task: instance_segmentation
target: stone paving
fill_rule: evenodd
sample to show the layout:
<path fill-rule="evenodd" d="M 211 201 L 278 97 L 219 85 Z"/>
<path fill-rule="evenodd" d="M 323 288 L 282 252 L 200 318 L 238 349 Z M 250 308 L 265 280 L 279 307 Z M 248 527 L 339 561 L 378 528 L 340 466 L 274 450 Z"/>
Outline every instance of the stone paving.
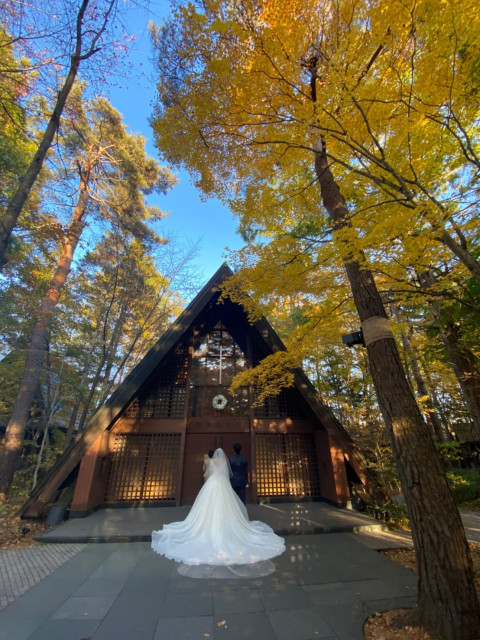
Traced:
<path fill-rule="evenodd" d="M 123 542 L 146 541 L 154 528 L 161 528 L 164 523 L 186 517 L 190 507 L 174 508 L 156 508 L 106 509 L 95 512 L 88 517 L 68 520 L 39 536 L 38 540 L 50 543 L 17 550 L 0 551 L 0 612 L 44 578 L 50 575 L 85 547 L 85 542 L 99 541 Z M 388 533 L 384 531 L 385 526 L 364 515 L 351 510 L 338 509 L 324 503 L 295 503 L 278 505 L 248 505 L 250 518 L 263 520 L 281 534 L 302 532 L 306 533 L 336 531 L 360 531 L 379 534 L 384 533 L 379 544 L 379 538 L 365 539 L 365 543 L 372 548 L 399 546 L 398 540 L 387 541 Z"/>
<path fill-rule="evenodd" d="M 0 551 L 0 611 L 6 607 L 35 585 L 48 576 L 83 549 L 86 544 L 52 544 L 48 545 L 34 546 L 21 549 Z"/>
<path fill-rule="evenodd" d="M 222 640 L 313 640 L 361 640 L 363 623 L 372 612 L 411 606 L 416 602 L 416 576 L 377 553 L 378 549 L 412 546 L 409 533 L 387 532 L 375 523 L 357 520 L 360 514 L 318 506 L 297 504 L 293 506 L 274 506 L 261 513 L 276 529 L 286 531 L 287 552 L 266 567 L 258 568 L 258 573 L 238 572 L 233 576 L 193 571 L 182 572 L 182 567 L 151 552 L 149 543 L 143 541 L 153 518 L 159 529 L 158 515 L 127 510 L 98 515 L 87 524 L 88 518 L 77 522 L 76 536 L 69 530 L 70 543 L 37 545 L 25 549 L 0 551 L 0 640 Z M 468 540 L 479 541 L 480 512 L 462 512 Z M 102 544 L 73 542 L 75 538 L 102 540 Z M 163 510 L 161 520 L 169 520 L 171 514 Z M 107 542 L 129 537 L 132 542 Z"/>
<path fill-rule="evenodd" d="M 362 640 L 364 620 L 376 611 L 412 606 L 416 600 L 416 578 L 413 573 L 391 561 L 361 543 L 357 533 L 286 536 L 287 552 L 271 561 L 273 569 L 254 575 L 216 578 L 208 575 L 199 578 L 181 574 L 178 564 L 152 552 L 148 542 L 116 543 L 90 543 L 53 573 L 0 612 L 0 640 L 315 640 Z"/>
<path fill-rule="evenodd" d="M 38 541 L 59 543 L 76 542 L 137 542 L 150 540 L 152 530 L 160 529 L 166 523 L 183 520 L 191 509 L 188 505 L 179 507 L 123 508 L 112 508 L 100 509 L 84 518 L 71 518 L 38 537 Z M 259 520 L 270 525 L 278 535 L 324 533 L 335 533 L 356 531 L 370 532 L 388 530 L 387 526 L 367 515 L 351 509 L 337 508 L 325 502 L 309 502 L 296 503 L 258 504 L 247 504 L 249 520 Z"/>

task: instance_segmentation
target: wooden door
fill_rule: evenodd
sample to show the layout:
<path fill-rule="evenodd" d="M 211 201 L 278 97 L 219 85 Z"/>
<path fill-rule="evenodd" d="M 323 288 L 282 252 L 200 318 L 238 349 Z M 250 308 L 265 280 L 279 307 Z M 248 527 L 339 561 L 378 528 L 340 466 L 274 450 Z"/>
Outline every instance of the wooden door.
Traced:
<path fill-rule="evenodd" d="M 213 433 L 187 433 L 186 437 L 182 484 L 181 499 L 181 504 L 186 505 L 193 503 L 199 491 L 203 484 L 203 466 L 204 456 L 210 449 L 214 450 L 221 447 L 229 458 L 233 453 L 233 444 L 239 442 L 242 446 L 242 453 L 246 456 L 250 467 L 251 460 L 250 449 L 250 434 L 245 432 Z M 247 489 L 247 503 L 250 498 L 250 491 Z"/>

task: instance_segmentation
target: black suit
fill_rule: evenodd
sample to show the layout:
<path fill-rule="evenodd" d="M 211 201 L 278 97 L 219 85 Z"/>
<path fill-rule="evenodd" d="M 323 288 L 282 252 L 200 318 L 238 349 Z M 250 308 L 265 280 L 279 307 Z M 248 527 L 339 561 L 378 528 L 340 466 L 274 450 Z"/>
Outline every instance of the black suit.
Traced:
<path fill-rule="evenodd" d="M 231 483 L 232 487 L 244 504 L 246 504 L 245 489 L 248 482 L 248 465 L 246 457 L 241 454 L 234 454 L 229 460 L 232 471 Z"/>

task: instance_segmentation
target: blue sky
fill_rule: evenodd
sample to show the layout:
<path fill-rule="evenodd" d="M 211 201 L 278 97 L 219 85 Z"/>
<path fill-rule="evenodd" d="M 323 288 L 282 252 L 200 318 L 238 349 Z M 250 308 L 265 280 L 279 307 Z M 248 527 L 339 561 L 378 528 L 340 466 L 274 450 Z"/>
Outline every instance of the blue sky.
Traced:
<path fill-rule="evenodd" d="M 179 171 L 180 182 L 167 195 L 151 201 L 165 211 L 169 211 L 170 215 L 163 223 L 165 233 L 171 232 L 193 242 L 200 240 L 198 256 L 196 260 L 206 282 L 225 259 L 225 247 L 236 249 L 242 247 L 242 240 L 236 233 L 237 224 L 228 208 L 217 201 L 212 199 L 202 202 L 197 191 L 190 182 L 188 174 Z M 113 78 L 114 85 L 109 91 L 109 97 L 113 106 L 122 113 L 125 124 L 133 132 L 142 134 L 147 140 L 147 152 L 158 160 L 158 153 L 153 143 L 153 134 L 148 122 L 152 109 L 152 104 L 155 94 L 154 70 L 151 63 L 152 53 L 146 24 L 150 18 L 159 23 L 168 10 L 169 4 L 166 0 L 153 0 L 149 2 L 150 13 L 138 8 L 130 8 L 126 14 L 130 34 L 135 36 L 136 40 L 129 57 L 133 64 L 128 78 L 117 77 Z"/>

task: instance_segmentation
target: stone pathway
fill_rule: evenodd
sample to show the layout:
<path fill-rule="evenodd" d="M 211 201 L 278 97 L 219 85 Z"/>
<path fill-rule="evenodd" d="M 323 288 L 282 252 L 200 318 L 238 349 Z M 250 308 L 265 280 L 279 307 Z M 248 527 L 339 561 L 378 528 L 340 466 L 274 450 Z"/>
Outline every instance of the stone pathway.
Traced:
<path fill-rule="evenodd" d="M 243 621 L 246 614 L 261 618 L 269 629 L 258 639 L 298 640 L 311 636 L 311 630 L 308 626 L 308 615 L 315 617 L 314 634 L 327 638 L 362 638 L 361 623 L 369 612 L 399 606 L 413 606 L 416 578 L 413 574 L 376 554 L 363 557 L 368 551 L 386 548 L 404 548 L 412 545 L 410 534 L 405 532 L 388 532 L 377 526 L 368 526 L 363 522 L 351 521 L 360 516 L 344 511 L 337 511 L 334 522 L 325 507 L 308 505 L 271 506 L 261 514 L 266 520 L 269 516 L 276 528 L 295 530 L 301 529 L 341 531 L 350 528 L 351 534 L 293 536 L 289 539 L 291 552 L 277 560 L 277 572 L 271 576 L 266 573 L 256 579 L 242 579 L 234 589 L 235 603 L 240 609 L 234 613 Z M 160 563 L 174 564 L 151 553 L 148 544 L 88 544 L 72 542 L 43 544 L 21 549 L 0 551 L 0 640 L 27 640 L 32 632 L 31 640 L 62 640 L 78 639 L 82 624 L 77 611 L 65 612 L 60 608 L 68 603 L 85 606 L 94 598 L 109 596 L 109 605 L 116 604 L 119 608 L 113 617 L 107 615 L 108 606 L 94 617 L 82 631 L 84 637 L 90 637 L 95 632 L 94 640 L 105 640 L 114 637 L 131 639 L 130 630 L 124 633 L 125 618 L 117 612 L 124 610 L 125 602 L 114 602 L 118 597 L 117 573 L 125 570 L 123 559 L 133 551 L 135 558 L 129 558 L 127 574 L 143 556 L 143 562 L 136 568 L 130 596 L 143 588 L 149 595 L 158 589 L 158 574 L 155 566 Z M 228 629 L 224 624 L 226 612 L 222 598 L 227 598 L 229 614 L 233 595 L 217 594 L 221 582 L 225 585 L 230 581 L 212 580 L 213 576 L 203 580 L 193 580 L 197 584 L 210 584 L 212 588 L 214 618 L 196 617 L 206 615 L 185 610 L 185 602 L 177 603 L 176 586 L 180 578 L 182 588 L 192 584 L 192 576 L 181 577 L 177 574 L 171 585 L 172 595 L 166 597 L 165 610 L 156 621 L 152 621 L 153 628 L 135 640 L 166 640 L 173 640 L 190 638 L 184 627 L 190 625 L 197 631 L 197 620 L 207 621 L 210 626 L 205 633 L 212 638 L 223 638 Z M 277 575 L 281 565 L 288 573 L 298 567 L 299 573 L 291 585 L 283 584 L 282 589 L 296 588 L 282 604 L 283 613 L 276 613 L 278 602 L 271 612 L 270 593 L 257 592 Z M 480 542 L 480 512 L 461 512 L 468 540 Z M 344 611 L 330 619 L 332 605 L 338 605 L 344 598 L 362 601 L 355 604 L 357 610 L 344 620 Z M 142 539 L 151 525 L 152 512 L 146 522 L 141 522 L 140 529 L 138 521 L 127 537 Z M 111 514 L 100 528 L 105 541 L 114 534 L 119 523 L 112 521 Z M 240 627 L 234 632 L 234 620 L 230 619 L 227 636 L 233 640 L 245 637 Z M 303 631 L 290 635 L 293 631 L 283 628 L 286 623 L 282 616 L 295 618 L 295 629 L 302 627 Z M 256 609 L 249 600 L 244 611 L 240 601 L 245 597 L 244 587 L 252 590 L 251 597 L 257 602 Z M 30 607 L 32 620 L 25 618 L 25 605 L 31 593 Z M 128 610 L 128 617 L 133 616 L 138 629 L 139 621 L 136 610 Z M 370 574 L 379 562 L 384 567 L 379 575 Z M 338 549 L 349 539 L 356 549 Z M 332 588 L 337 594 L 331 603 L 325 601 Z M 399 592 L 396 583 L 401 571 L 403 587 Z M 371 589 L 378 583 L 379 588 L 370 594 L 361 590 L 365 587 Z M 23 595 L 27 600 L 18 603 L 19 608 L 15 609 L 15 601 Z M 392 582 L 390 593 L 383 582 L 385 578 Z M 334 566 L 330 567 L 332 553 L 338 557 Z M 318 553 L 324 560 L 315 568 Z M 128 512 L 122 514 L 122 532 Z M 178 604 L 180 610 L 172 614 L 173 604 Z M 109 564 L 114 557 L 122 561 L 113 563 L 113 569 Z M 299 603 L 289 601 L 296 594 L 299 598 Z M 345 552 L 349 555 L 347 566 L 342 567 L 342 562 L 347 559 Z M 87 539 L 90 531 L 82 531 L 82 535 Z M 166 573 L 171 576 L 171 568 L 165 566 Z M 49 602 L 58 590 L 57 600 Z M 63 573 L 51 576 L 58 568 Z M 328 622 L 328 626 L 319 631 L 320 626 Z M 256 617 L 252 622 L 257 629 Z M 45 614 L 49 619 L 41 622 Z M 321 548 L 328 545 L 328 552 Z M 82 608 L 82 620 L 86 615 Z M 98 536 L 98 521 L 95 527 Z M 312 571 L 314 576 L 306 578 Z M 257 601 L 259 596 L 261 601 L 261 607 Z M 110 592 L 115 585 L 115 593 Z M 165 520 L 168 514 L 163 511 Z M 317 619 L 319 613 L 323 620 Z M 353 586 L 355 593 L 350 594 Z M 369 570 L 363 576 L 364 569 Z M 116 635 L 109 635 L 113 630 Z M 143 575 L 136 576 L 137 571 Z"/>
<path fill-rule="evenodd" d="M 18 598 L 85 548 L 86 544 L 50 544 L 48 545 L 36 545 L 22 549 L 0 551 L 0 612 Z"/>
<path fill-rule="evenodd" d="M 314 640 L 363 640 L 363 623 L 373 612 L 412 607 L 416 601 L 416 575 L 359 542 L 359 534 L 349 533 L 286 536 L 286 552 L 272 561 L 273 569 L 245 577 L 236 573 L 234 577 L 211 575 L 194 576 L 184 575 L 177 563 L 153 553 L 148 542 L 88 544 L 71 559 L 0 612 L 0 640 L 206 640 Z"/>

